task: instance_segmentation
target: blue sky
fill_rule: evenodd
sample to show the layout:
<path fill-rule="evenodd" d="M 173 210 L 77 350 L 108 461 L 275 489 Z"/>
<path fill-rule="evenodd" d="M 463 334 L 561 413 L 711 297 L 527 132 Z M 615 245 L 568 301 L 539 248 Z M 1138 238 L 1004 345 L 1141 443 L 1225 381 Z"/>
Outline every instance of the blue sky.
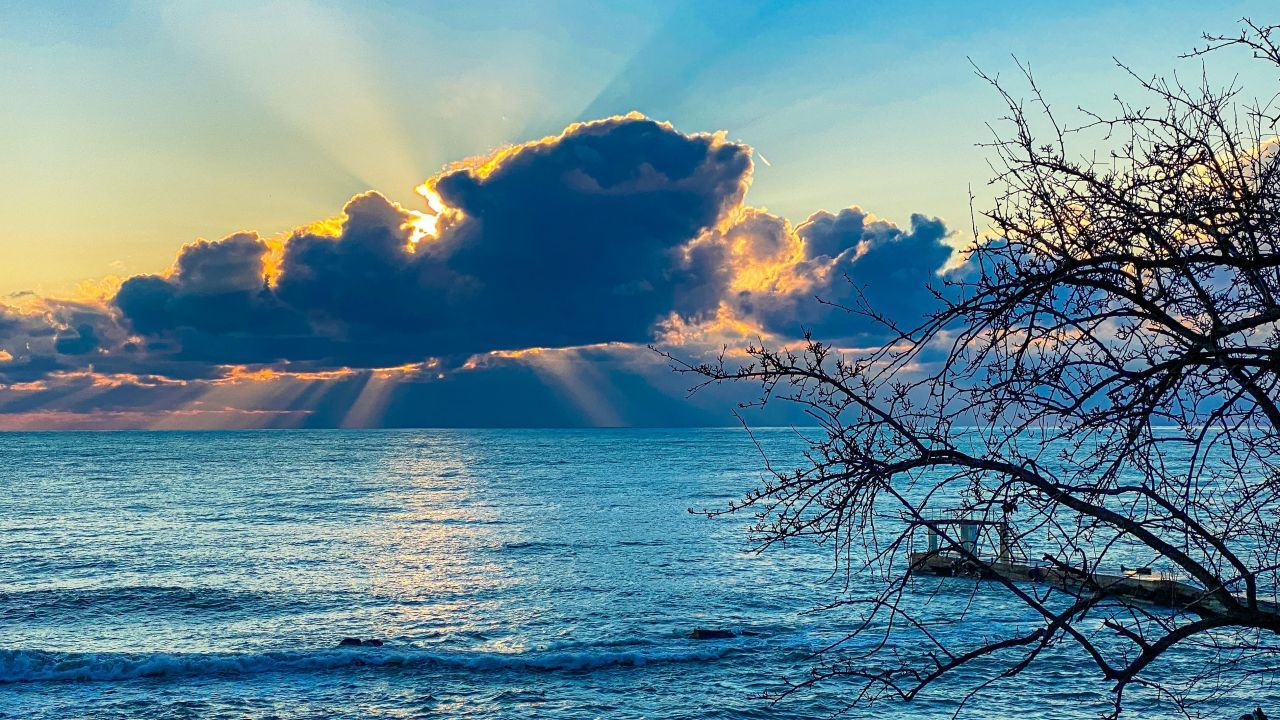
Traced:
<path fill-rule="evenodd" d="M 875 340 L 800 302 L 816 293 L 841 293 L 828 276 L 846 274 L 884 283 L 870 289 L 895 311 L 916 312 L 926 284 L 968 231 L 970 190 L 980 211 L 989 200 L 986 141 L 1003 108 L 970 64 L 1018 82 L 1014 56 L 1031 67 L 1055 109 L 1072 121 L 1078 106 L 1105 110 L 1115 93 L 1137 92 L 1115 59 L 1143 74 L 1200 72 L 1199 60 L 1178 60 L 1205 32 L 1232 33 L 1241 16 L 1274 21 L 1269 3 L 1050 3 L 516 2 L 418 3 L 283 0 L 263 3 L 3 3 L 0 22 L 0 217 L 0 415 L 34 417 L 34 425 L 76 413 L 150 426 L 146 413 L 230 413 L 239 425 L 253 412 L 296 412 L 280 424 L 379 424 L 486 424 L 471 411 L 444 420 L 440 408 L 485 387 L 563 405 L 561 424 L 650 424 L 675 412 L 682 387 L 638 349 L 651 340 L 717 345 L 728 335 L 793 338 L 801 326 L 823 328 L 849 344 Z M 1215 66 L 1214 79 L 1267 88 L 1244 58 L 1232 56 Z M 429 233 L 420 224 L 432 211 L 424 195 L 446 204 Z M 707 404 L 676 423 L 706 421 Z M 618 117 L 633 110 L 669 126 Z M 609 307 L 628 321 L 610 324 Z"/>
<path fill-rule="evenodd" d="M 757 149 L 771 165 L 758 162 L 751 201 L 790 218 L 855 203 L 901 223 L 914 211 L 967 223 L 967 187 L 981 195 L 988 173 L 979 143 L 999 110 L 993 94 L 974 76 L 968 62 L 1008 75 L 1013 54 L 1031 64 L 1060 108 L 1103 105 L 1127 82 L 1112 65 L 1112 55 L 1150 73 L 1167 71 L 1203 30 L 1231 31 L 1238 17 L 1265 15 L 1268 3 L 981 3 L 583 2 L 353 3 L 298 0 L 262 3 L 92 3 L 6 3 L 0 21 L 0 92 L 12 101 L 0 105 L 0 136 L 10 167 L 0 179 L 0 209 L 11 225 L 0 241 L 0 291 L 68 292 L 79 280 L 165 268 L 176 244 L 245 228 L 274 233 L 325 216 L 356 192 L 374 188 L 399 201 L 412 200 L 412 187 L 451 161 L 557 132 L 570 122 L 638 110 L 688 131 L 722 130 Z"/>

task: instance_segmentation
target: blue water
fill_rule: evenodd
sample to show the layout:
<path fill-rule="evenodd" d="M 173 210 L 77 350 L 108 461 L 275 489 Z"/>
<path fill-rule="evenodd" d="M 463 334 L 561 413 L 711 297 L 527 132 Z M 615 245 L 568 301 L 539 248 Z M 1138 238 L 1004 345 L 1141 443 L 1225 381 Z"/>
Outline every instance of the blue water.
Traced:
<path fill-rule="evenodd" d="M 853 687 L 833 682 L 773 704 L 758 697 L 787 678 L 802 679 L 816 649 L 853 626 L 848 612 L 807 613 L 843 592 L 824 548 L 801 544 L 749 553 L 743 516 L 711 520 L 685 512 L 690 507 L 720 507 L 760 480 L 762 464 L 747 436 L 736 430 L 517 431 L 504 430 L 57 434 L 0 434 L 0 718 L 409 718 L 414 717 L 823 718 L 843 708 Z M 1047 653 L 1042 666 L 974 698 L 968 707 L 977 717 L 1086 718 L 1107 710 L 1107 695 L 1080 660 L 1064 650 Z M 910 703 L 886 702 L 851 717 L 949 718 L 967 686 L 961 677 Z M 968 624 L 938 626 L 938 633 L 972 633 L 1027 619 L 991 589 L 980 587 Z M 939 619 L 954 617 L 972 598 L 973 586 L 940 588 L 928 582 Z M 790 431 L 767 431 L 761 437 L 777 457 L 793 456 L 799 445 Z M 733 628 L 733 639 L 696 641 L 687 636 L 694 627 Z M 382 648 L 337 648 L 343 636 L 380 637 Z M 1225 700 L 1218 717 L 1231 714 L 1253 696 Z"/>

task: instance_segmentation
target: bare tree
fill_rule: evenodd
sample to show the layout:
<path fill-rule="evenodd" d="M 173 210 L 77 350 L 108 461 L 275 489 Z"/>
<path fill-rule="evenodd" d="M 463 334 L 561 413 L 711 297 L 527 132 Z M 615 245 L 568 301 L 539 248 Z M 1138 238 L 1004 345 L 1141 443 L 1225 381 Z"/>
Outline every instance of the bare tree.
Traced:
<path fill-rule="evenodd" d="M 1008 105 L 1008 116 L 992 128 L 996 199 L 959 275 L 939 287 L 939 310 L 917 328 L 901 328 L 868 306 L 847 309 L 879 319 L 891 339 L 872 352 L 843 351 L 809 336 L 795 347 L 751 347 L 745 364 L 672 362 L 707 383 L 760 382 L 763 402 L 783 400 L 802 404 L 822 429 L 807 441 L 806 463 L 794 472 L 771 468 L 769 480 L 726 511 L 756 511 L 760 546 L 801 537 L 828 543 L 846 579 L 877 578 L 875 593 L 849 592 L 833 605 L 862 610 L 856 629 L 829 648 L 819 668 L 782 694 L 834 677 L 856 681 L 855 703 L 893 695 L 908 699 L 962 667 L 982 678 L 973 689 L 1033 668 L 1049 649 L 1075 648 L 1112 692 L 1112 714 L 1120 715 L 1128 691 L 1139 686 L 1189 713 L 1191 705 L 1239 682 L 1280 670 L 1280 618 L 1275 605 L 1280 557 L 1280 171 L 1278 84 L 1260 101 L 1246 98 L 1238 84 L 1213 88 L 1201 63 L 1196 83 L 1129 75 L 1139 84 L 1145 105 L 1116 100 L 1118 109 L 1069 128 L 1060 123 L 1026 69 L 1027 101 L 980 71 Z M 957 558 L 1038 619 L 943 635 L 912 574 L 926 529 L 934 531 L 939 554 Z M 1009 527 L 1000 555 L 1079 579 L 1071 592 L 1013 577 L 939 518 L 943 513 Z M 1094 581 L 1099 573 L 1132 566 L 1163 568 L 1199 590 L 1197 599 L 1173 598 L 1168 608 L 1132 603 Z M 1240 36 L 1212 37 L 1191 59 L 1243 47 L 1270 70 L 1280 70 L 1280 27 L 1245 22 Z M 1165 673 L 1157 661 L 1176 652 L 1195 652 L 1196 672 Z M 1083 156 L 1072 144 L 1086 141 L 1096 148 Z"/>

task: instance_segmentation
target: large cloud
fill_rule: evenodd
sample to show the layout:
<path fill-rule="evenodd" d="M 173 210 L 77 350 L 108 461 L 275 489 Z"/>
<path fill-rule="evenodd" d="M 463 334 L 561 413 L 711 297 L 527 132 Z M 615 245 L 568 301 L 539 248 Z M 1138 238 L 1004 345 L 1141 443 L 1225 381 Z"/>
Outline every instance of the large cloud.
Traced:
<path fill-rule="evenodd" d="M 25 293 L 11 299 L 17 301 L 10 307 L 0 302 L 0 386 L 38 381 L 50 373 L 83 368 L 105 358 L 109 348 L 119 351 L 122 357 L 128 354 L 126 333 L 113 315 L 100 304 L 41 298 Z"/>
<path fill-rule="evenodd" d="M 685 135 L 652 120 L 631 116 L 572 126 L 560 136 L 506 150 L 487 164 L 450 170 L 428 182 L 444 206 L 435 235 L 416 240 L 424 219 L 371 192 L 349 201 L 339 233 L 300 232 L 287 239 L 275 278 L 267 275 L 268 246 L 253 235 L 238 234 L 217 243 L 200 242 L 184 248 L 170 277 L 146 276 L 126 280 L 114 301 L 128 325 L 157 350 L 191 360 L 234 362 L 302 361 L 333 366 L 374 367 L 489 350 L 647 340 L 655 323 L 673 312 L 692 319 L 716 309 L 706 281 L 679 250 L 740 205 L 750 176 L 749 148 L 712 135 Z"/>
<path fill-rule="evenodd" d="M 474 383 L 439 384 L 440 376 L 472 373 L 522 396 L 512 385 L 556 376 L 535 372 L 532 356 L 506 354 L 502 372 L 467 359 L 535 347 L 570 348 L 608 343 L 608 362 L 596 362 L 602 373 L 622 373 L 619 356 L 646 352 L 635 345 L 656 339 L 708 339 L 719 329 L 791 339 L 807 329 L 827 339 L 875 340 L 884 329 L 830 305 L 857 305 L 861 298 L 902 323 L 913 322 L 935 302 L 928 288 L 951 255 L 942 221 L 918 215 L 903 229 L 854 207 L 815 214 L 799 225 L 744 203 L 753 170 L 748 147 L 717 134 L 689 134 L 634 114 L 570 126 L 561 134 L 451 166 L 422 185 L 432 212 L 407 209 L 372 191 L 350 199 L 340 216 L 274 239 L 243 233 L 182 246 L 171 271 L 129 278 L 103 303 L 34 299 L 0 312 L 0 386 L 22 387 L 23 397 L 0 398 L 0 413 L 39 410 L 38 389 L 59 413 L 84 408 L 123 414 L 147 396 L 162 404 L 201 396 L 186 383 L 248 382 L 258 372 L 302 373 L 331 385 L 328 406 L 339 407 L 371 369 L 416 364 L 433 370 L 397 376 L 404 383 L 433 382 L 431 391 L 400 393 L 405 398 L 440 398 Z M 394 405 L 396 423 L 413 424 L 412 403 Z M 577 354 L 574 367 L 586 373 L 591 353 Z M 328 423 L 334 411 L 311 416 L 307 424 Z M 280 412 L 280 408 L 249 407 L 246 412 Z"/>
<path fill-rule="evenodd" d="M 945 240 L 949 233 L 940 219 L 914 214 L 908 230 L 872 216 L 856 206 L 833 213 L 820 210 L 794 231 L 801 257 L 791 269 L 791 287 L 741 291 L 736 298 L 744 313 L 755 317 L 764 327 L 784 336 L 794 337 L 807 330 L 828 341 L 873 342 L 886 338 L 886 325 L 861 312 L 868 309 L 906 330 L 918 325 L 938 303 L 935 293 L 946 289 L 938 274 L 948 263 L 954 250 Z"/>
<path fill-rule="evenodd" d="M 690 247 L 691 264 L 722 274 L 723 300 L 733 314 L 755 326 L 762 333 L 793 339 L 808 331 L 828 342 L 873 342 L 886 339 L 891 333 L 883 319 L 904 328 L 915 327 L 938 305 L 937 292 L 948 292 L 942 274 L 952 258 L 953 248 L 947 241 L 948 232 L 941 220 L 913 214 L 908 230 L 874 216 L 853 205 L 836 213 L 819 210 L 796 228 L 785 219 L 759 209 L 743 208 L 734 222 L 702 236 Z M 865 310 L 871 309 L 880 319 L 873 319 Z"/>

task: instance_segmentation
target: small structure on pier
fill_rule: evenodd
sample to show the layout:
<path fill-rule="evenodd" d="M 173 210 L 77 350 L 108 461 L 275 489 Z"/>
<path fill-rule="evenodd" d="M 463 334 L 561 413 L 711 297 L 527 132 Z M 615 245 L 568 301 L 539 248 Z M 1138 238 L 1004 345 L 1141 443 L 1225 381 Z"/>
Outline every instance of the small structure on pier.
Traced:
<path fill-rule="evenodd" d="M 981 558 L 984 550 L 983 542 L 987 540 L 987 531 L 992 529 L 996 532 L 995 558 L 1012 561 L 1013 551 L 1008 519 L 994 520 L 970 517 L 962 510 L 949 510 L 937 516 L 923 521 L 927 534 L 928 552 L 932 554 L 952 553 L 962 558 Z M 959 541 L 956 548 L 955 539 Z"/>
<path fill-rule="evenodd" d="M 1008 517 L 999 520 L 977 519 L 967 516 L 961 511 L 949 511 L 941 516 L 921 521 L 927 533 L 927 552 L 911 552 L 909 573 L 945 577 L 956 576 L 980 579 L 1043 583 L 1073 595 L 1102 594 L 1124 602 L 1136 602 L 1192 611 L 1203 616 L 1221 614 L 1226 611 L 1221 602 L 1204 589 L 1183 581 L 1178 576 L 1155 571 L 1149 568 L 1121 569 L 1119 574 L 1081 571 L 1064 563 L 1042 562 L 1016 557 Z M 1259 610 L 1280 615 L 1280 603 L 1259 600 Z M 989 535 L 994 529 L 995 539 Z"/>

